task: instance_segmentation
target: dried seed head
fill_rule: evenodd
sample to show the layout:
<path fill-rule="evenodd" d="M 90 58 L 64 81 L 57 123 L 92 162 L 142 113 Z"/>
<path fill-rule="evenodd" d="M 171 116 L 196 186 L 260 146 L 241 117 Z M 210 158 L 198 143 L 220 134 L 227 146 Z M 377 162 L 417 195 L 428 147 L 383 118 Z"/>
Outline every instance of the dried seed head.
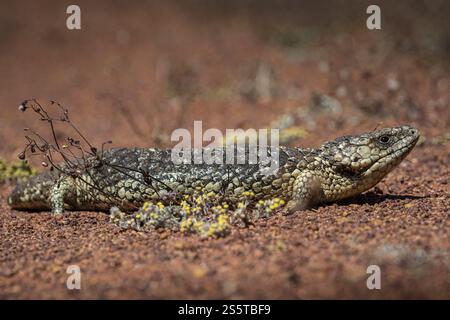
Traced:
<path fill-rule="evenodd" d="M 21 160 L 25 160 L 26 156 L 25 157 L 25 152 L 21 152 L 20 154 L 19 152 L 18 158 Z"/>
<path fill-rule="evenodd" d="M 42 162 L 42 166 L 44 167 L 48 167 L 48 163 L 44 162 Z"/>

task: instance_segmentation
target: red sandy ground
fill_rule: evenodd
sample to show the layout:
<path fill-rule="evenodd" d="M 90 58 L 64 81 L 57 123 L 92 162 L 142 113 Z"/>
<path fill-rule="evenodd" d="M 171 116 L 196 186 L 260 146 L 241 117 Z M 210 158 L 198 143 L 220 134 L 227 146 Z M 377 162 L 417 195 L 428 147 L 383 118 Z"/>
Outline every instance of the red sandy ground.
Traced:
<path fill-rule="evenodd" d="M 311 146 L 343 134 L 352 134 L 382 126 L 410 123 L 419 127 L 424 138 L 407 159 L 374 189 L 354 199 L 285 216 L 281 213 L 247 228 L 235 228 L 227 238 L 205 240 L 163 230 L 150 233 L 123 231 L 109 223 L 106 213 L 72 212 L 56 218 L 47 213 L 26 213 L 9 210 L 5 200 L 13 185 L 0 185 L 0 298 L 289 298 L 450 298 L 449 178 L 450 150 L 448 139 L 450 84 L 448 48 L 440 42 L 441 23 L 449 15 L 442 9 L 419 8 L 423 15 L 413 20 L 420 26 L 412 26 L 401 19 L 390 20 L 395 11 L 387 11 L 383 31 L 372 32 L 365 29 L 365 7 L 359 3 L 345 13 L 324 7 L 287 8 L 224 6 L 219 9 L 186 5 L 159 5 L 155 4 L 124 6 L 118 4 L 81 2 L 83 23 L 81 32 L 65 30 L 65 7 L 57 2 L 1 5 L 0 88 L 0 156 L 12 160 L 24 145 L 22 127 L 44 128 L 31 114 L 17 112 L 17 105 L 26 98 L 54 99 L 69 107 L 74 121 L 95 144 L 112 139 L 115 146 L 170 146 L 170 132 L 179 127 L 191 129 L 194 120 L 203 120 L 203 128 L 264 128 L 281 114 L 307 110 L 307 116 L 297 117 L 296 124 L 305 128 L 310 135 L 290 145 Z M 268 101 L 253 97 L 251 87 L 260 64 L 270 65 L 272 90 Z M 337 97 L 343 108 L 335 112 L 308 109 L 307 104 L 314 92 Z M 74 264 L 81 267 L 83 289 L 70 291 L 66 289 L 67 267 Z M 367 290 L 368 265 L 379 265 L 382 273 L 382 290 Z M 434 21 L 424 39 L 435 36 L 437 49 L 428 48 L 420 32 L 427 21 Z M 295 29 L 279 27 L 290 21 L 301 22 Z M 316 27 L 315 23 L 325 17 L 326 22 Z M 64 128 L 58 128 L 58 135 L 64 137 Z M 393 87 L 389 79 L 395 79 L 399 85 Z M 299 12 L 293 18 L 288 11 Z M 24 18 L 24 12 L 34 13 Z"/>

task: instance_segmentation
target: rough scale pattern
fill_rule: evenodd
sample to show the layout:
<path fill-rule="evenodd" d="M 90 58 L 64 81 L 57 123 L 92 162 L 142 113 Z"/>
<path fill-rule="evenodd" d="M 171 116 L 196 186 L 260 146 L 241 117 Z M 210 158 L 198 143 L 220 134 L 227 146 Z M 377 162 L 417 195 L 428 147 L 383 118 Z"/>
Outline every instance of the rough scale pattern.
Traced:
<path fill-rule="evenodd" d="M 166 202 L 171 198 L 193 193 L 196 191 L 222 193 L 228 201 L 239 201 L 245 191 L 255 192 L 255 200 L 266 199 L 270 197 L 280 197 L 288 202 L 287 209 L 291 211 L 304 209 L 320 203 L 324 203 L 354 196 L 371 188 L 405 158 L 415 145 L 420 135 L 418 130 L 411 126 L 402 126 L 378 130 L 358 135 L 341 137 L 326 143 L 317 149 L 308 149 L 279 147 L 279 169 L 268 175 L 264 173 L 267 168 L 259 164 L 196 164 L 192 162 L 178 165 L 171 162 L 171 150 L 145 149 L 112 149 L 106 152 L 102 162 L 92 158 L 95 165 L 77 177 L 68 177 L 56 172 L 45 172 L 17 186 L 8 199 L 8 203 L 13 209 L 26 210 L 53 210 L 56 214 L 65 210 L 107 210 L 114 204 L 125 210 L 131 210 L 142 205 L 145 200 Z"/>

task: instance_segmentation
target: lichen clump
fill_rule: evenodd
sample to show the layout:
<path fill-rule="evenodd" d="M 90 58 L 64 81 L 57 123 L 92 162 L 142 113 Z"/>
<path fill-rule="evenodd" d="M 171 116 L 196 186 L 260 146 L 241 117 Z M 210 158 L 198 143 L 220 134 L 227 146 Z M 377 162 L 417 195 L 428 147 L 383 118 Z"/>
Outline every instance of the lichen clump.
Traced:
<path fill-rule="evenodd" d="M 111 208 L 110 213 L 110 220 L 121 228 L 126 229 L 145 230 L 159 228 L 166 228 L 171 230 L 180 232 L 185 235 L 196 234 L 204 238 L 215 237 L 223 237 L 230 233 L 232 226 L 245 225 L 256 219 L 269 216 L 280 209 L 285 204 L 284 200 L 277 198 L 266 200 L 260 200 L 254 206 L 253 203 L 254 192 L 247 191 L 242 194 L 242 200 L 238 202 L 226 202 L 221 195 L 213 192 L 203 194 L 185 195 L 180 202 L 166 205 L 161 202 L 155 203 L 147 202 L 136 212 L 132 214 L 127 214 L 123 212 L 116 207 Z"/>
<path fill-rule="evenodd" d="M 15 161 L 11 163 L 8 163 L 0 158 L 0 183 L 11 181 L 23 181 L 37 174 L 37 170 L 24 161 Z"/>

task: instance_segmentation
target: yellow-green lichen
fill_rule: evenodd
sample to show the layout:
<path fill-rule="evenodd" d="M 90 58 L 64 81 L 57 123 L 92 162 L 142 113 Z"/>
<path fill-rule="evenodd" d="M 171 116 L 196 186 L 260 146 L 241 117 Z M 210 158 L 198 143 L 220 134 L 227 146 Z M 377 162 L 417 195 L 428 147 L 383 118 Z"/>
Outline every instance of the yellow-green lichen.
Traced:
<path fill-rule="evenodd" d="M 24 161 L 15 161 L 11 163 L 8 163 L 0 158 L 0 183 L 11 181 L 23 181 L 36 174 L 37 174 L 37 170 Z"/>
<path fill-rule="evenodd" d="M 260 218 L 269 216 L 280 209 L 285 203 L 284 199 L 274 198 L 275 199 L 261 200 L 254 205 L 254 200 L 255 194 L 251 190 L 242 192 L 243 200 L 237 203 L 224 201 L 223 196 L 219 194 L 212 192 L 202 194 L 198 193 L 183 196 L 181 201 L 167 206 L 160 202 L 154 204 L 150 202 L 145 202 L 141 208 L 136 212 L 132 214 L 126 214 L 115 207 L 111 209 L 110 219 L 114 223 L 124 229 L 129 229 L 142 230 L 156 228 L 167 228 L 174 231 L 178 231 L 185 235 L 195 234 L 205 238 L 214 237 L 223 237 L 230 233 L 232 226 L 246 225 L 251 221 Z"/>

